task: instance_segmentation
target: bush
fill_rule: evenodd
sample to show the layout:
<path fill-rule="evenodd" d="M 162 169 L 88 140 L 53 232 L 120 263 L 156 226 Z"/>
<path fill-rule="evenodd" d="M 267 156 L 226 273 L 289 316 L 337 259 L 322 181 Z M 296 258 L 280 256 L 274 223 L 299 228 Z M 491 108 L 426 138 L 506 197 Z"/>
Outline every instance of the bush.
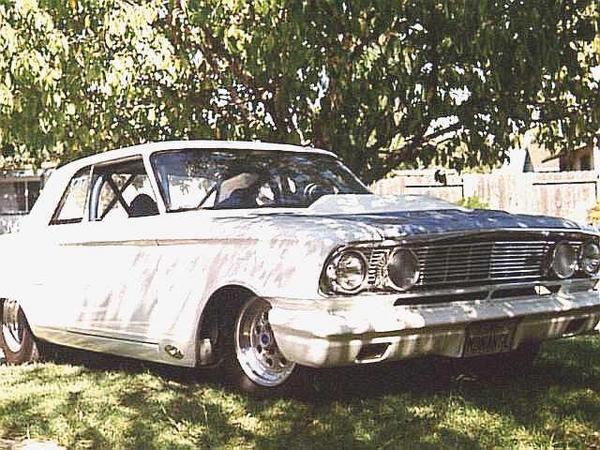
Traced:
<path fill-rule="evenodd" d="M 455 203 L 462 207 L 474 209 L 489 209 L 489 204 L 483 201 L 477 196 L 468 196 L 470 197 L 465 197 Z"/>
<path fill-rule="evenodd" d="M 600 225 L 600 202 L 598 202 L 598 203 L 588 211 L 588 215 L 587 217 L 588 223 L 592 224 L 593 225 Z"/>

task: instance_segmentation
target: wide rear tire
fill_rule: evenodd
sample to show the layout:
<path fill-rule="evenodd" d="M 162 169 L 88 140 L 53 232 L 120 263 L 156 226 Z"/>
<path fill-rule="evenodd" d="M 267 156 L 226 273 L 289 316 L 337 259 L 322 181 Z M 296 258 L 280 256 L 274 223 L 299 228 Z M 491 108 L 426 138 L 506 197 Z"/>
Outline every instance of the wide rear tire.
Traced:
<path fill-rule="evenodd" d="M 1 305 L 0 312 L 0 348 L 3 350 L 7 364 L 16 365 L 39 361 L 40 357 L 40 353 L 38 345 L 32 333 L 23 311 L 16 300 L 4 300 Z"/>

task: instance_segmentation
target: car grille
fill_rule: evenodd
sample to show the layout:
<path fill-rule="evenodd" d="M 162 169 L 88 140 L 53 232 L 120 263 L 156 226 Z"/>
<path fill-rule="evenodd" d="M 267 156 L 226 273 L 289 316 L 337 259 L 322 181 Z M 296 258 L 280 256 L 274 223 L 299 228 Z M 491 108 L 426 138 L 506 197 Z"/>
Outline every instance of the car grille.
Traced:
<path fill-rule="evenodd" d="M 541 279 L 544 275 L 545 256 L 553 245 L 554 241 L 499 241 L 470 242 L 453 244 L 441 243 L 432 243 L 415 246 L 409 246 L 418 257 L 420 265 L 420 277 L 416 286 L 427 287 L 441 287 L 448 284 L 454 287 L 501 282 L 524 281 L 535 281 Z M 386 261 L 393 248 L 374 248 L 366 255 L 369 262 L 368 283 L 375 286 L 383 276 Z M 578 252 L 582 242 L 570 242 Z"/>

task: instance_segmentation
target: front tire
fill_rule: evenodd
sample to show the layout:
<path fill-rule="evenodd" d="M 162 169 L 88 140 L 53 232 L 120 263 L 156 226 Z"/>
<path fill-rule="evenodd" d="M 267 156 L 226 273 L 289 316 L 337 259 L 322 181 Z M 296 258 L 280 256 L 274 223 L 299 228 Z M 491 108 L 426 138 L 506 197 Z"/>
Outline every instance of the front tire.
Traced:
<path fill-rule="evenodd" d="M 0 313 L 0 348 L 3 350 L 7 364 L 16 365 L 39 361 L 40 357 L 38 345 L 32 333 L 23 311 L 20 307 L 17 301 L 8 299 L 2 302 Z"/>
<path fill-rule="evenodd" d="M 280 395 L 298 389 L 302 383 L 298 373 L 300 368 L 293 362 L 286 359 L 279 349 L 270 325 L 268 315 L 271 308 L 268 302 L 258 297 L 252 297 L 240 306 L 234 321 L 230 324 L 229 347 L 226 353 L 224 364 L 227 377 L 232 384 L 240 390 L 260 396 Z"/>

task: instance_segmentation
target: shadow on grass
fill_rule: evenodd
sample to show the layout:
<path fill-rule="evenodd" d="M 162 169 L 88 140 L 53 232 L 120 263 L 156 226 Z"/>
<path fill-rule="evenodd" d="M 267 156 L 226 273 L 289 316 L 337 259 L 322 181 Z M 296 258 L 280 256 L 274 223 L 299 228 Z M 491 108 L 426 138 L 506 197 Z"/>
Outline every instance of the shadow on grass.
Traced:
<path fill-rule="evenodd" d="M 8 390 L 30 385 L 31 393 L 11 396 L 0 402 L 0 437 L 23 437 L 34 426 L 37 436 L 57 439 L 70 448 L 192 448 L 229 447 L 286 448 L 480 448 L 516 446 L 548 447 L 557 443 L 566 447 L 592 447 L 600 442 L 600 436 L 594 434 L 600 419 L 600 339 L 584 338 L 551 343 L 527 376 L 509 379 L 467 380 L 457 377 L 449 360 L 431 358 L 394 363 L 307 372 L 314 388 L 311 394 L 299 397 L 259 400 L 221 388 L 218 377 L 211 372 L 177 368 L 112 356 L 73 350 L 62 350 L 51 359 L 54 364 L 33 366 L 13 373 Z M 44 385 L 52 385 L 52 390 L 38 394 Z M 58 397 L 61 389 L 66 391 L 52 404 L 47 398 Z"/>
<path fill-rule="evenodd" d="M 353 402 L 403 393 L 418 397 L 425 397 L 438 394 L 448 395 L 458 392 L 466 398 L 491 409 L 507 390 L 534 405 L 554 387 L 561 389 L 584 389 L 600 393 L 600 345 L 595 346 L 584 340 L 565 340 L 552 344 L 552 353 L 544 352 L 530 371 L 522 374 L 515 370 L 516 377 L 499 376 L 481 379 L 463 378 L 458 374 L 452 361 L 442 358 L 427 358 L 380 364 L 317 370 L 306 369 L 306 374 L 309 379 L 310 389 L 301 393 L 289 394 L 291 399 L 315 406 L 326 406 L 334 402 Z M 109 355 L 69 349 L 59 349 L 50 360 L 57 364 L 74 364 L 82 366 L 92 375 L 101 377 L 108 371 L 132 374 L 149 373 L 176 384 L 169 384 L 169 389 L 188 391 L 198 385 L 207 385 L 231 391 L 229 387 L 223 384 L 216 371 L 191 369 L 146 362 Z M 35 377 L 44 370 L 40 367 L 28 372 L 27 377 Z M 139 400 L 131 394 L 128 400 L 134 408 Z M 597 412 L 600 405 L 591 405 L 584 410 Z M 511 405 L 506 400 L 502 405 Z M 524 422 L 532 418 L 525 416 Z M 513 399 L 513 404 L 520 399 Z"/>
<path fill-rule="evenodd" d="M 452 360 L 430 357 L 390 363 L 315 370 L 305 370 L 314 388 L 315 394 L 295 399 L 318 403 L 337 400 L 369 398 L 407 391 L 420 392 L 425 394 L 452 389 L 466 382 L 458 377 Z M 493 377 L 483 380 L 470 380 L 474 386 L 484 385 L 501 388 L 511 385 L 525 384 L 534 390 L 538 387 L 543 389 L 557 384 L 563 387 L 588 388 L 600 393 L 600 338 L 596 338 L 597 345 L 590 345 L 592 338 L 568 339 L 550 343 L 552 352 L 543 351 L 532 369 L 523 377 L 506 376 Z M 189 384 L 201 383 L 220 384 L 218 372 L 212 370 L 177 367 L 116 356 L 73 349 L 53 347 L 48 361 L 58 364 L 80 365 L 91 371 L 114 371 L 134 374 L 149 372 L 164 379 Z M 44 371 L 41 366 L 28 372 L 31 376 Z"/>

